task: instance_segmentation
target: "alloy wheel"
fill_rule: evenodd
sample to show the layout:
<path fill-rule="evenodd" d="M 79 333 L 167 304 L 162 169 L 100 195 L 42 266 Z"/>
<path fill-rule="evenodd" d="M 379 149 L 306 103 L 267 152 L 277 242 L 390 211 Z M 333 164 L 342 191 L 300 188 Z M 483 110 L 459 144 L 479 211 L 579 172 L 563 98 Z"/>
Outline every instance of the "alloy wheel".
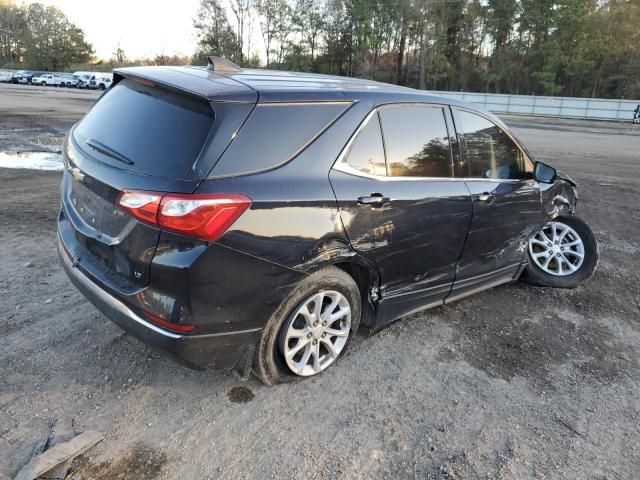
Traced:
<path fill-rule="evenodd" d="M 321 291 L 307 298 L 294 312 L 290 318 L 280 346 L 287 366 L 295 374 L 302 376 L 311 376 L 319 373 L 324 370 L 336 360 L 346 345 L 351 327 L 351 309 L 348 301 L 344 295 L 336 291 Z"/>
<path fill-rule="evenodd" d="M 544 272 L 556 276 L 566 276 L 575 273 L 581 266 L 584 260 L 585 251 L 584 243 L 576 231 L 568 225 L 557 221 L 547 223 L 529 242 L 529 253 L 534 264 Z"/>

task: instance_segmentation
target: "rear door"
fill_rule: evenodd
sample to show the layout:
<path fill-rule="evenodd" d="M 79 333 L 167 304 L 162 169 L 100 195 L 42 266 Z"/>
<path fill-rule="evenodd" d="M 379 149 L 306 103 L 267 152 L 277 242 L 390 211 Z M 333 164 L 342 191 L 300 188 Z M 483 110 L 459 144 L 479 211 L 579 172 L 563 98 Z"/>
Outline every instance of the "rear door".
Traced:
<path fill-rule="evenodd" d="M 488 117 L 473 111 L 460 108 L 454 110 L 454 119 L 461 141 L 461 154 L 458 172 L 464 178 L 471 195 L 473 206 L 473 216 L 468 236 L 459 264 L 455 283 L 449 301 L 469 294 L 480 288 L 507 282 L 513 278 L 523 261 L 528 240 L 543 220 L 539 185 L 533 178 L 533 165 L 511 135 Z"/>
<path fill-rule="evenodd" d="M 449 292 L 455 275 L 455 267 L 465 240 L 471 215 L 471 202 L 465 183 L 453 180 L 452 142 L 456 141 L 452 133 L 447 109 L 440 105 L 411 104 L 385 106 L 370 114 L 330 173 L 330 179 L 337 197 L 342 221 L 354 249 L 376 265 L 381 275 L 381 300 L 378 308 L 380 319 L 390 321 L 414 310 L 440 303 Z"/>

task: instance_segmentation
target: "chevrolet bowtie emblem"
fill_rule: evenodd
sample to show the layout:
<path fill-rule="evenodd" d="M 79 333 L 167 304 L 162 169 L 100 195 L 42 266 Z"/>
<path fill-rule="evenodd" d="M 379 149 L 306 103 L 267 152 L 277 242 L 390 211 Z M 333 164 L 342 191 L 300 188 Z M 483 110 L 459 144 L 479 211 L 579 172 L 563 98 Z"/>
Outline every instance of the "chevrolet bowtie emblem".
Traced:
<path fill-rule="evenodd" d="M 70 172 L 74 179 L 78 181 L 78 182 L 82 182 L 84 180 L 85 176 L 78 168 L 74 167 L 69 169 Z"/>

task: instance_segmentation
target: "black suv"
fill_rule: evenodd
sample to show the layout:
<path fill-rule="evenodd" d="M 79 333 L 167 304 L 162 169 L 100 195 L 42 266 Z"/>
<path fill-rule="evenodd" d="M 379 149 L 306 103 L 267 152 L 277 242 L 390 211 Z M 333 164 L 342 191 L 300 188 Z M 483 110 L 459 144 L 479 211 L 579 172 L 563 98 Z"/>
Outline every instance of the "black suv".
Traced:
<path fill-rule="evenodd" d="M 60 258 L 72 282 L 98 309 L 130 333 L 169 352 L 193 367 L 235 369 L 247 375 L 252 370 L 267 384 L 313 375 L 325 370 L 346 350 L 356 331 L 372 332 L 403 316 L 518 279 L 524 273 L 528 281 L 547 286 L 572 287 L 593 274 L 598 258 L 597 244 L 588 226 L 575 216 L 576 183 L 547 165 L 536 163 L 500 120 L 470 105 L 411 89 L 355 79 L 295 73 L 242 69 L 222 59 L 211 58 L 209 67 L 147 67 L 116 70 L 112 86 L 68 135 L 64 149 L 65 172 L 62 183 L 62 205 L 58 225 Z"/>

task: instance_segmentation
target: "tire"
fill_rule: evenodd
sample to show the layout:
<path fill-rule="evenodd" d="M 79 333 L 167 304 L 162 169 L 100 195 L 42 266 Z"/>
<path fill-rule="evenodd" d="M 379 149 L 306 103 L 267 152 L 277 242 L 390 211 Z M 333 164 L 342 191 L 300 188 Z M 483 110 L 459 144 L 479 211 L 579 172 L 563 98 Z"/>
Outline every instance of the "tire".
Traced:
<path fill-rule="evenodd" d="M 41 86 L 45 87 L 47 85 L 46 82 L 42 82 L 41 85 Z"/>
<path fill-rule="evenodd" d="M 104 84 L 100 84 L 99 87 L 100 90 L 103 91 L 107 88 L 105 86 Z"/>
<path fill-rule="evenodd" d="M 297 381 L 306 377 L 320 374 L 343 356 L 351 344 L 359 325 L 361 314 L 361 294 L 355 281 L 350 275 L 336 267 L 326 267 L 311 274 L 298 284 L 289 296 L 274 313 L 265 326 L 254 357 L 253 372 L 258 378 L 268 385 Z M 350 309 L 350 325 L 343 325 L 341 319 L 326 327 L 334 331 L 331 327 L 341 324 L 347 333 L 346 341 L 332 360 L 326 345 L 327 340 L 335 345 L 342 341 L 340 337 L 320 338 L 315 330 L 310 338 L 289 338 L 289 342 L 300 342 L 307 341 L 308 345 L 301 349 L 303 358 L 306 353 L 307 348 L 316 349 L 311 343 L 316 341 L 320 359 L 331 360 L 319 371 L 310 375 L 308 371 L 295 374 L 285 359 L 283 349 L 293 350 L 298 345 L 287 346 L 286 341 L 291 328 L 295 328 L 297 322 L 304 322 L 304 317 L 297 313 L 317 295 L 327 296 L 324 298 L 343 298 L 347 302 Z M 313 368 L 315 356 L 313 352 L 308 358 L 309 364 L 304 367 Z M 330 300 L 323 300 L 323 314 L 329 307 Z M 339 306 L 338 314 L 344 306 Z M 304 323 L 304 328 L 310 328 Z"/>
<path fill-rule="evenodd" d="M 559 230 L 568 227 L 574 232 L 567 234 L 560 244 L 550 247 L 556 249 L 563 248 L 564 244 L 572 244 L 566 241 L 566 236 L 573 238 L 575 233 L 582 242 L 582 261 L 572 273 L 568 274 L 553 274 L 546 271 L 534 260 L 533 256 L 536 252 L 536 237 L 530 240 L 527 250 L 527 267 L 521 278 L 525 282 L 539 286 L 559 288 L 574 288 L 591 277 L 596 270 L 599 258 L 599 249 L 597 241 L 593 233 L 587 224 L 579 218 L 574 216 L 563 216 L 555 219 L 543 227 L 543 231 L 553 224 L 557 224 Z M 579 260 L 572 260 L 572 255 L 562 256 L 576 262 Z M 537 254 L 544 260 L 548 258 L 541 253 Z M 563 252 L 552 252 L 551 257 Z M 567 268 L 566 262 L 559 262 Z M 557 262 L 552 257 L 551 262 Z M 542 247 L 543 250 L 549 247 Z"/>

